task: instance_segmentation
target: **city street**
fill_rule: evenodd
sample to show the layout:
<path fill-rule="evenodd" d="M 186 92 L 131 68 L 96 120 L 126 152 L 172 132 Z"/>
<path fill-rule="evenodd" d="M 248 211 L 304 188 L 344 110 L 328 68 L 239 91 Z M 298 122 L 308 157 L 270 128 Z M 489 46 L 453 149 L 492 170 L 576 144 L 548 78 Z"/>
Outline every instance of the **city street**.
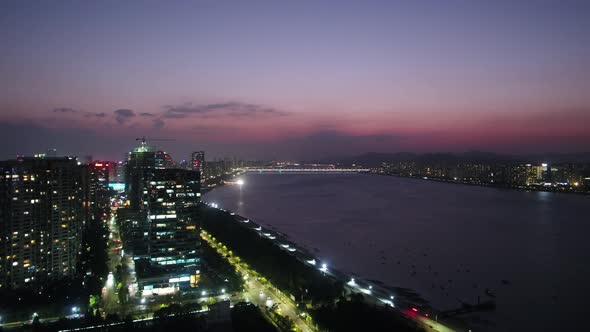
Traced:
<path fill-rule="evenodd" d="M 315 327 L 299 315 L 296 303 L 281 293 L 278 289 L 267 282 L 261 282 L 260 276 L 254 271 L 250 269 L 242 262 L 221 245 L 217 243 L 203 230 L 200 237 L 206 241 L 231 263 L 244 278 L 246 282 L 246 291 L 244 295 L 245 300 L 262 307 L 271 307 L 275 304 L 278 304 L 278 311 L 283 315 L 291 318 L 298 330 L 307 332 L 318 331 Z"/>
<path fill-rule="evenodd" d="M 124 280 L 116 280 L 115 276 L 118 265 L 123 264 L 123 268 L 129 268 L 129 259 L 125 259 L 121 254 L 123 251 L 118 227 L 115 219 L 116 211 L 113 211 L 112 217 L 108 220 L 109 240 L 108 254 L 109 258 L 108 264 L 109 270 L 109 274 L 103 288 L 102 295 L 101 307 L 106 314 L 113 313 L 121 314 L 124 309 L 119 300 L 117 290 L 117 284 Z M 127 277 L 123 284 L 129 285 L 131 280 L 131 273 L 125 274 Z"/>

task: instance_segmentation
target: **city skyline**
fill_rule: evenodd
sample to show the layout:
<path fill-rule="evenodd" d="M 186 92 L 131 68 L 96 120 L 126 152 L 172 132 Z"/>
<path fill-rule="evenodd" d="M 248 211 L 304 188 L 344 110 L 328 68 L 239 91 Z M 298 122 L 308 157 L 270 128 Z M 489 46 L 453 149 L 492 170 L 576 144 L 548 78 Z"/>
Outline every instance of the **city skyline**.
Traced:
<path fill-rule="evenodd" d="M 39 152 L 40 143 L 69 155 L 93 150 L 97 159 L 122 159 L 123 153 L 135 145 L 134 137 L 148 136 L 177 139 L 173 144 L 155 144 L 182 160 L 193 150 L 220 151 L 243 158 L 311 158 L 357 154 L 370 151 L 385 152 L 407 151 L 424 152 L 483 150 L 504 153 L 575 152 L 590 151 L 590 100 L 585 90 L 590 86 L 589 3 L 581 1 L 530 1 L 490 3 L 459 1 L 444 4 L 433 2 L 337 2 L 281 4 L 259 0 L 248 4 L 216 1 L 178 2 L 173 6 L 157 2 L 104 2 L 88 4 L 65 2 L 46 4 L 7 1 L 0 4 L 0 37 L 7 51 L 0 54 L 0 131 L 2 158 Z"/>
<path fill-rule="evenodd" d="M 589 251 L 590 185 L 590 1 L 586 0 L 297 0 L 139 0 L 61 1 L 0 0 L 0 331 L 107 331 L 245 332 L 396 331 L 414 332 L 571 331 L 587 325 L 590 265 L 580 264 Z"/>

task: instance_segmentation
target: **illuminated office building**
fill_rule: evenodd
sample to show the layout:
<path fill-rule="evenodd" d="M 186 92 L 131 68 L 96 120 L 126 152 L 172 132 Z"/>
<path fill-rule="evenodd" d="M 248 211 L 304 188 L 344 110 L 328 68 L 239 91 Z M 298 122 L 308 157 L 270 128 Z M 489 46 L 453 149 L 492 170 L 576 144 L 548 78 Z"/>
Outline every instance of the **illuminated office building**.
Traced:
<path fill-rule="evenodd" d="M 197 285 L 200 275 L 200 245 L 198 215 L 198 204 L 200 200 L 200 178 L 198 172 L 180 169 L 156 169 L 146 188 L 148 231 L 147 241 L 148 247 L 147 259 L 136 261 L 136 267 L 138 274 L 139 288 L 146 294 L 154 293 L 162 294 Z"/>
<path fill-rule="evenodd" d="M 160 169 L 170 168 L 174 167 L 174 162 L 172 158 L 167 152 L 163 151 L 157 151 L 155 154 L 155 168 Z"/>
<path fill-rule="evenodd" d="M 129 152 L 125 180 L 125 191 L 130 202 L 130 208 L 135 211 L 139 211 L 143 209 L 144 205 L 142 201 L 142 197 L 147 181 L 152 175 L 155 168 L 155 151 L 143 141 L 142 141 L 140 146 L 135 148 Z"/>

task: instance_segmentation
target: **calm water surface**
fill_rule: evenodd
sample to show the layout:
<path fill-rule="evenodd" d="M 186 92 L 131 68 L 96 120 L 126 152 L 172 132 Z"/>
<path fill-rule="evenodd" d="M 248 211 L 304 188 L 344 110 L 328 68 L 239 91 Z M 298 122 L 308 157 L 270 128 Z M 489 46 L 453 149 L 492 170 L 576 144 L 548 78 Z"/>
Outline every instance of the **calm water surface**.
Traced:
<path fill-rule="evenodd" d="M 207 193 L 203 199 L 286 233 L 293 241 L 313 251 L 330 265 L 368 279 L 379 280 L 389 285 L 414 288 L 440 310 L 460 307 L 460 301 L 476 302 L 478 297 L 488 300 L 485 290 L 491 289 L 496 297 L 496 312 L 472 315 L 470 319 L 493 331 L 558 331 L 568 329 L 590 330 L 590 323 L 585 323 L 590 311 L 590 264 L 590 197 L 552 193 L 515 191 L 373 175 L 264 175 L 250 174 L 242 176 L 246 183 L 243 187 L 225 186 Z"/>

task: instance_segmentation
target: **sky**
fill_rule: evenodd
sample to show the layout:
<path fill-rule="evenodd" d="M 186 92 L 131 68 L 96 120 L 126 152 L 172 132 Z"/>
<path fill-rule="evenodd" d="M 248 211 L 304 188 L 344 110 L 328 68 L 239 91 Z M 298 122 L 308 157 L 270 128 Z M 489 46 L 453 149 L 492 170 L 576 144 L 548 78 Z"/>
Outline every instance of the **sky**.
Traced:
<path fill-rule="evenodd" d="M 482 150 L 503 153 L 580 152 L 590 149 L 590 1 L 547 0 L 491 1 L 464 0 L 364 1 L 225 1 L 221 0 L 169 1 L 0 1 L 0 159 L 57 148 L 60 154 L 92 155 L 95 159 L 120 159 L 136 144 L 135 137 L 166 138 L 174 141 L 151 141 L 156 148 L 169 151 L 175 159 L 186 159 L 192 150 L 205 150 L 208 159 L 227 156 L 243 158 L 308 159 L 359 154 L 365 152 L 455 152 Z"/>

